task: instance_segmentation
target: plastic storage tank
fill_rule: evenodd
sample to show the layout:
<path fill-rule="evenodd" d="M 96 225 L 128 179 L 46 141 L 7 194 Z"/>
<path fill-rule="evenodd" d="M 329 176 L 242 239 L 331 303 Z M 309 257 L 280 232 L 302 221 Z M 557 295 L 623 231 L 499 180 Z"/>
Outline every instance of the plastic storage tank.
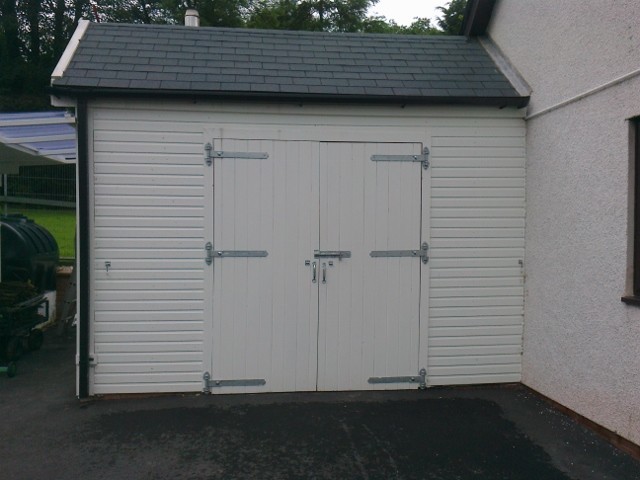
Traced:
<path fill-rule="evenodd" d="M 56 269 L 59 258 L 59 249 L 54 237 L 43 227 L 21 215 L 0 216 L 1 238 L 0 254 L 1 260 L 1 281 L 6 282 L 11 281 L 30 282 L 38 291 L 42 292 L 56 289 Z"/>

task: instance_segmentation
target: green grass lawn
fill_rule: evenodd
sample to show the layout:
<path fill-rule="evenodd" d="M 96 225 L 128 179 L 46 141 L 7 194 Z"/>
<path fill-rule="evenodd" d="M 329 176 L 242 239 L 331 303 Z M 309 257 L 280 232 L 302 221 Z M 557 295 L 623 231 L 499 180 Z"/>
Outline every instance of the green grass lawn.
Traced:
<path fill-rule="evenodd" d="M 49 231 L 53 236 L 58 244 L 60 252 L 60 257 L 75 258 L 75 252 L 74 242 L 75 234 L 75 210 L 52 209 L 25 207 L 10 205 L 7 213 L 12 214 L 21 214 L 34 221 Z"/>

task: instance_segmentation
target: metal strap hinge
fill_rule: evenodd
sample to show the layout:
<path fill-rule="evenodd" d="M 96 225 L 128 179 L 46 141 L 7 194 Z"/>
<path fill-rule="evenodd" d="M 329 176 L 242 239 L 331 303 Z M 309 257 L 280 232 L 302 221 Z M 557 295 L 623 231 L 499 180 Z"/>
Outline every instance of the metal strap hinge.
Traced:
<path fill-rule="evenodd" d="M 268 159 L 269 157 L 268 153 L 264 152 L 244 152 L 226 151 L 218 150 L 214 151 L 212 143 L 207 143 L 205 146 L 205 161 L 208 166 L 211 166 L 214 159 L 218 158 L 223 159 Z"/>
<path fill-rule="evenodd" d="M 427 242 L 423 242 L 419 250 L 397 250 L 375 251 L 371 251 L 370 254 L 371 257 L 417 257 L 421 258 L 424 264 L 428 263 L 429 258 L 428 254 L 429 246 Z"/>
<path fill-rule="evenodd" d="M 402 383 L 418 383 L 418 388 L 422 390 L 427 388 L 426 379 L 426 368 L 421 368 L 417 376 L 406 376 L 384 377 L 371 377 L 367 380 L 369 384 L 379 384 Z"/>
<path fill-rule="evenodd" d="M 268 251 L 260 251 L 230 250 L 214 250 L 212 242 L 207 242 L 205 245 L 205 253 L 206 251 L 205 261 L 207 265 L 211 265 L 214 258 L 223 258 L 227 257 L 234 258 L 259 257 L 268 257 Z"/>
<path fill-rule="evenodd" d="M 268 257 L 268 251 L 259 251 L 231 250 L 218 250 L 213 252 L 213 256 L 220 258 L 229 257 L 233 258 L 248 257 Z"/>
<path fill-rule="evenodd" d="M 211 388 L 233 387 L 254 386 L 262 386 L 266 384 L 266 379 L 240 379 L 218 380 L 212 380 L 209 372 L 205 372 L 203 375 L 203 384 L 204 382 L 203 391 L 205 393 L 211 393 Z"/>
<path fill-rule="evenodd" d="M 422 163 L 423 169 L 427 170 L 429 166 L 429 156 L 430 152 L 428 148 L 424 146 L 422 155 L 372 155 L 371 158 L 372 161 L 383 162 L 418 162 Z"/>

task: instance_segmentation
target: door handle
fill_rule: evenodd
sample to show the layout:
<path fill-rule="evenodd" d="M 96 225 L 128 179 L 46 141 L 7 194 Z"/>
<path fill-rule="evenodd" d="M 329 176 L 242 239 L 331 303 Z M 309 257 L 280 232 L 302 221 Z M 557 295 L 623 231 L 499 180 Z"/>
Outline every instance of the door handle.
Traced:
<path fill-rule="evenodd" d="M 327 271 L 326 267 L 326 263 L 323 262 L 322 265 L 322 283 L 325 284 L 326 284 L 326 271 Z"/>
<path fill-rule="evenodd" d="M 305 266 L 310 266 L 311 264 L 312 270 L 312 283 L 316 283 L 317 281 L 317 262 L 312 262 L 309 260 L 305 260 Z"/>

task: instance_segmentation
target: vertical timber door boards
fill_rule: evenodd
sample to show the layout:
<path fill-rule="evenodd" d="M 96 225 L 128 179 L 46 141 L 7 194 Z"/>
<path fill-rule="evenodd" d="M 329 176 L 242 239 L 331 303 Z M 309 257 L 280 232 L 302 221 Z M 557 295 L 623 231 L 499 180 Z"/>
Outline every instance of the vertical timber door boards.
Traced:
<path fill-rule="evenodd" d="M 420 250 L 422 203 L 422 163 L 413 161 L 396 161 L 421 154 L 422 144 L 358 143 L 320 143 L 320 251 L 349 251 L 351 256 L 344 258 L 320 258 L 318 362 L 318 390 L 391 389 L 413 388 L 425 382 L 419 375 L 421 270 L 424 266 L 420 258 L 410 253 L 407 257 L 403 252 Z M 372 161 L 375 155 L 395 161 Z M 378 252 L 379 256 L 372 256 L 370 252 Z"/>
<path fill-rule="evenodd" d="M 213 298 L 212 361 L 208 388 L 215 393 L 233 393 L 279 391 L 307 391 L 316 389 L 318 285 L 311 282 L 311 268 L 304 262 L 311 259 L 318 237 L 318 158 L 317 143 L 300 141 L 241 140 L 217 139 L 213 146 L 214 182 Z"/>
<path fill-rule="evenodd" d="M 391 157 L 421 155 L 422 144 L 217 139 L 213 143 L 214 178 L 212 350 L 209 380 L 204 384 L 213 393 L 325 390 L 413 389 L 425 380 L 419 378 L 421 273 L 426 269 L 419 256 L 423 218 L 422 165 L 413 161 L 372 161 L 375 156 Z"/>

